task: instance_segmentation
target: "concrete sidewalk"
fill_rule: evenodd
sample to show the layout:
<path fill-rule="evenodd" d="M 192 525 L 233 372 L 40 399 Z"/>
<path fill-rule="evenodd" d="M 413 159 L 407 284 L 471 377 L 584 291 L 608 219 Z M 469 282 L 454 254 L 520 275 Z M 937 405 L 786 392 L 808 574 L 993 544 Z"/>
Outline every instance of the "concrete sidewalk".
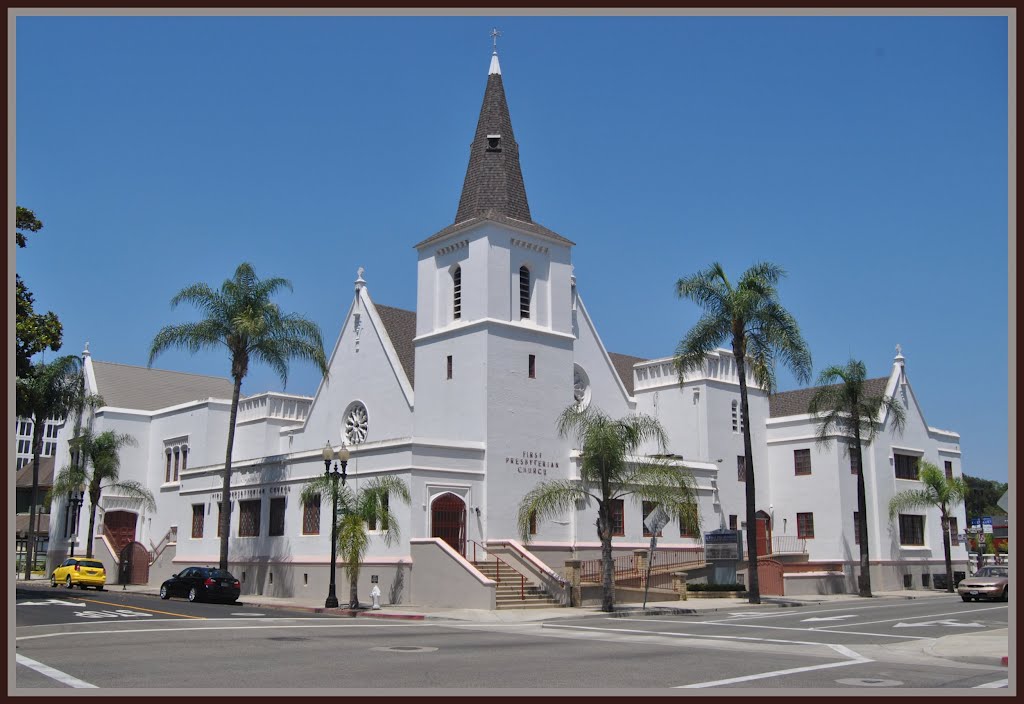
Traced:
<path fill-rule="evenodd" d="M 690 598 L 684 601 L 649 602 L 644 609 L 640 603 L 617 604 L 615 613 L 605 613 L 595 606 L 533 609 L 512 609 L 494 610 L 446 608 L 413 605 L 383 606 L 380 610 L 339 608 L 329 609 L 324 607 L 324 594 L 313 597 L 279 597 L 243 594 L 239 600 L 240 604 L 270 610 L 278 609 L 348 617 L 412 620 L 440 620 L 482 623 L 533 623 L 559 619 L 590 617 L 620 617 L 650 614 L 693 614 L 737 611 L 752 607 L 745 598 L 736 597 L 714 598 Z M 1008 646 L 1007 629 L 983 633 L 951 635 L 932 640 L 914 641 L 919 644 L 922 653 L 935 657 L 987 664 L 1007 664 Z M 762 596 L 762 604 L 780 607 L 800 607 L 866 601 L 855 595 L 835 594 L 789 597 Z M 902 590 L 875 593 L 875 597 L 914 599 L 950 599 L 955 597 L 943 591 Z M 115 592 L 123 591 L 159 597 L 159 587 L 147 585 L 109 585 L 106 591 Z M 17 585 L 46 585 L 46 580 L 18 581 Z M 68 592 L 62 588 L 52 590 L 55 595 Z"/>

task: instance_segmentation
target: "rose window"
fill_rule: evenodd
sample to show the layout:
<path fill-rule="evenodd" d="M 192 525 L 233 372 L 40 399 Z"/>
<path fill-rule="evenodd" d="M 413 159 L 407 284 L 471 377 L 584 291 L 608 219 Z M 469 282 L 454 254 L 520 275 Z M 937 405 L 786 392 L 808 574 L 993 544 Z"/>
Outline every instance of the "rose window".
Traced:
<path fill-rule="evenodd" d="M 358 444 L 366 440 L 368 429 L 368 415 L 365 406 L 361 403 L 357 402 L 351 406 L 345 418 L 344 425 L 344 433 L 346 441 L 350 444 Z"/>

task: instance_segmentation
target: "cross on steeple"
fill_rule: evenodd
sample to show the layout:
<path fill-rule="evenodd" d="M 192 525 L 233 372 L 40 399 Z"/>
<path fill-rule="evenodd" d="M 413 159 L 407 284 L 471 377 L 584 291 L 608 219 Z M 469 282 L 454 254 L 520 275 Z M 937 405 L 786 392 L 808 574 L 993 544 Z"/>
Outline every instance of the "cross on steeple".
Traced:
<path fill-rule="evenodd" d="M 502 35 L 496 28 L 492 28 L 491 34 L 493 43 L 493 50 L 496 54 L 496 47 L 497 37 Z"/>

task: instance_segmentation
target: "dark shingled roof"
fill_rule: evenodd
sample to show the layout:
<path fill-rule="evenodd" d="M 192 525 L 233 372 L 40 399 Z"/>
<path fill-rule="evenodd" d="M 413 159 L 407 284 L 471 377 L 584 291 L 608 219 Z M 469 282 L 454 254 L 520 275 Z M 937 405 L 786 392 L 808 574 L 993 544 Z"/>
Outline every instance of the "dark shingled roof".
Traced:
<path fill-rule="evenodd" d="M 518 228 L 528 232 L 548 238 L 563 244 L 574 245 L 574 242 L 537 223 L 521 221 L 501 214 L 494 210 L 488 210 L 478 216 L 450 225 L 422 241 L 415 247 L 420 247 L 439 240 L 455 232 L 486 221 L 491 221 L 496 223 Z"/>
<path fill-rule="evenodd" d="M 233 383 L 230 379 L 104 362 L 92 361 L 98 390 L 106 406 L 152 411 L 196 400 L 205 400 L 209 398 L 231 399 L 233 391 Z"/>
<path fill-rule="evenodd" d="M 53 483 L 55 458 L 51 456 L 49 457 L 40 457 L 39 473 L 38 478 L 38 485 L 43 493 L 51 487 Z M 33 463 L 31 459 L 20 469 L 16 472 L 16 487 L 31 489 L 32 482 Z"/>
<path fill-rule="evenodd" d="M 492 209 L 502 214 L 527 222 L 532 222 L 519 160 L 518 145 L 515 140 L 500 73 L 491 73 L 488 77 L 483 101 L 475 134 L 470 147 L 470 157 L 455 221 L 458 223 Z M 500 141 L 492 148 L 489 144 L 488 135 L 500 135 Z"/>
<path fill-rule="evenodd" d="M 609 356 L 617 373 L 622 381 L 629 395 L 634 395 L 633 365 L 640 362 L 649 361 L 644 358 L 614 353 L 609 353 Z"/>
<path fill-rule="evenodd" d="M 807 414 L 810 401 L 820 387 L 809 388 L 773 394 L 769 398 L 769 417 L 778 417 Z M 880 377 L 865 380 L 864 385 L 865 393 L 870 396 L 883 396 L 889 377 Z"/>
<path fill-rule="evenodd" d="M 414 364 L 415 358 L 413 341 L 416 334 L 416 312 L 393 307 L 375 304 L 376 309 L 382 321 L 387 335 L 395 349 L 401 364 L 411 385 L 414 389 Z"/>

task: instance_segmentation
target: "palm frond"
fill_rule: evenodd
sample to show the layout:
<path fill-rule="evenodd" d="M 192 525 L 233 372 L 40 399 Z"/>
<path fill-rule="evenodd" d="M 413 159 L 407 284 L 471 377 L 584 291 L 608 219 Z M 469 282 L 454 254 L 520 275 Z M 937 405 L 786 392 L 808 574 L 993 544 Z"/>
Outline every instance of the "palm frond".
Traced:
<path fill-rule="evenodd" d="M 731 319 L 726 315 L 717 315 L 705 314 L 677 345 L 673 362 L 681 384 L 686 374 L 703 369 L 707 354 L 723 344 L 729 337 L 731 333 Z"/>
<path fill-rule="evenodd" d="M 145 485 L 139 482 L 131 480 L 117 480 L 109 483 L 103 486 L 103 490 L 107 493 L 115 492 L 123 496 L 141 500 L 147 508 L 152 511 L 156 511 L 156 503 L 153 494 L 147 489 Z"/>
<path fill-rule="evenodd" d="M 531 517 L 533 517 L 538 525 L 544 521 L 557 516 L 561 516 L 574 511 L 576 502 L 590 495 L 578 483 L 568 480 L 553 480 L 540 482 L 522 498 L 518 506 L 516 518 L 517 531 L 525 544 L 530 542 Z"/>
<path fill-rule="evenodd" d="M 889 512 L 889 520 L 892 521 L 896 516 L 904 511 L 909 510 L 926 509 L 935 505 L 935 497 L 934 493 L 926 489 L 913 489 L 900 492 L 891 498 L 888 506 Z"/>

